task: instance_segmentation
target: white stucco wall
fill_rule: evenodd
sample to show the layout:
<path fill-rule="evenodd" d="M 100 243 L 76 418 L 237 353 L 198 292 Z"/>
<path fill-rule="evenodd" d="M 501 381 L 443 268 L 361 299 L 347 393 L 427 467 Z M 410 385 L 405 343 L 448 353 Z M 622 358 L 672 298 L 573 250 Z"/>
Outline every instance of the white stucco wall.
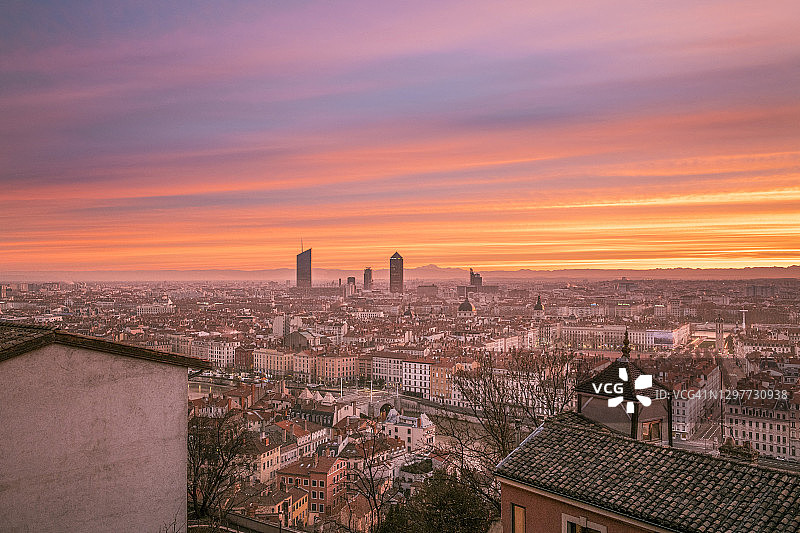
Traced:
<path fill-rule="evenodd" d="M 54 344 L 0 363 L 0 530 L 19 532 L 115 532 L 158 533 L 160 527 L 176 518 L 185 532 L 186 499 L 187 374 L 186 368 Z"/>

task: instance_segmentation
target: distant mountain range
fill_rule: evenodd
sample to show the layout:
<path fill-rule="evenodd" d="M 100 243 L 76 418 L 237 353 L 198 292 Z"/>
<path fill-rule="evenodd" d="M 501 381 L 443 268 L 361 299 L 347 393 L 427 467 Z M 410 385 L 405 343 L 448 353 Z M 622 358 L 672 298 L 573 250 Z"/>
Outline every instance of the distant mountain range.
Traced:
<path fill-rule="evenodd" d="M 475 269 L 482 275 L 485 284 L 514 281 L 573 281 L 588 280 L 592 281 L 618 279 L 624 277 L 631 279 L 687 279 L 695 280 L 800 278 L 800 265 L 786 267 L 759 267 L 720 269 L 671 268 L 667 269 L 575 269 L 541 270 L 522 269 L 513 271 L 496 270 L 492 271 Z M 258 270 L 141 270 L 119 271 L 106 270 L 86 271 L 0 271 L 0 282 L 22 281 L 171 281 L 255 281 L 259 280 L 283 282 L 295 279 L 295 270 L 287 268 Z M 405 280 L 458 281 L 468 284 L 469 270 L 460 268 L 444 268 L 431 264 L 423 266 L 405 269 Z M 355 276 L 359 286 L 363 280 L 363 271 L 359 270 L 315 269 L 311 270 L 315 286 L 327 282 L 336 282 L 340 277 L 345 283 L 347 276 Z M 388 280 L 388 269 L 373 269 L 374 280 Z"/>

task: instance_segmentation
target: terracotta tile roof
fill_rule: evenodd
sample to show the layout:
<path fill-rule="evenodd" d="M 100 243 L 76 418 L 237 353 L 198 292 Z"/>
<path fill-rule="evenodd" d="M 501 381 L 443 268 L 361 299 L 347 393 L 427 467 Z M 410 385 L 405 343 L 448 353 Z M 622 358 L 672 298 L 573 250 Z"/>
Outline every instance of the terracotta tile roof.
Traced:
<path fill-rule="evenodd" d="M 81 348 L 168 364 L 199 369 L 211 369 L 211 363 L 201 359 L 112 342 L 93 337 L 89 337 L 60 331 L 54 328 L 13 324 L 0 321 L 0 362 L 54 343 L 72 347 Z"/>
<path fill-rule="evenodd" d="M 308 456 L 300 458 L 300 460 L 279 470 L 278 474 L 295 475 L 307 475 L 311 473 L 329 474 L 335 465 L 342 460 L 336 457 L 319 456 Z"/>
<path fill-rule="evenodd" d="M 498 476 L 670 530 L 690 533 L 726 531 L 746 533 L 784 531 L 800 531 L 800 474 L 752 465 L 679 449 L 649 444 L 624 437 L 571 411 L 549 419 L 498 465 L 496 472 Z"/>

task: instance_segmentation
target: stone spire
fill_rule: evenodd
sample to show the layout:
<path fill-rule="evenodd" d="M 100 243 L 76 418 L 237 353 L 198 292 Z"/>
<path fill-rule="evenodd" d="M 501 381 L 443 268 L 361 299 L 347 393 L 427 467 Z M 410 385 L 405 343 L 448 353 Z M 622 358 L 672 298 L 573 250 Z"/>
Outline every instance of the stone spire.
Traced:
<path fill-rule="evenodd" d="M 623 342 L 622 355 L 620 358 L 621 361 L 630 361 L 630 351 L 631 353 L 628 329 L 626 328 Z"/>

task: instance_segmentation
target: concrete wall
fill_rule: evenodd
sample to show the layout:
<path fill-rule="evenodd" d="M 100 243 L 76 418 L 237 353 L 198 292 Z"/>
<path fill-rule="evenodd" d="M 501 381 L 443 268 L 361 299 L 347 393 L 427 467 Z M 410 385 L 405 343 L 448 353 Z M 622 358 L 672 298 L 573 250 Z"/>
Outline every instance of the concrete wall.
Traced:
<path fill-rule="evenodd" d="M 157 533 L 161 527 L 177 518 L 178 526 L 186 529 L 186 503 L 187 376 L 186 368 L 54 344 L 0 363 L 0 530 L 19 532 L 54 532 L 59 531 Z"/>

